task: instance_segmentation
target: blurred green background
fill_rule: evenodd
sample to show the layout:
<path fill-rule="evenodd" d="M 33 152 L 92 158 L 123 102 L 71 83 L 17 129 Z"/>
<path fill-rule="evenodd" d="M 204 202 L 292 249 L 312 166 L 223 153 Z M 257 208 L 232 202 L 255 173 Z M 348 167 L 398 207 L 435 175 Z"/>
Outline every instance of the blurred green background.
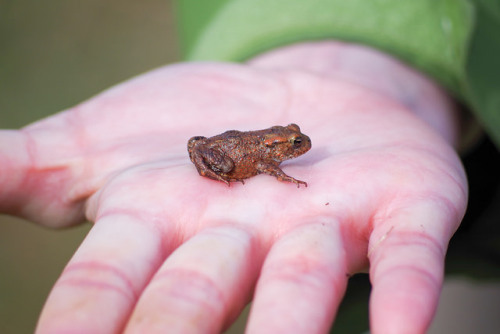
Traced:
<path fill-rule="evenodd" d="M 159 0 L 134 1 L 130 0 L 88 0 L 84 1 L 72 0 L 0 0 L 0 128 L 18 128 L 36 120 L 74 105 L 117 83 L 156 67 L 179 60 L 179 53 L 176 39 L 172 0 Z M 39 313 L 51 287 L 67 262 L 90 228 L 90 224 L 64 230 L 49 230 L 15 218 L 0 215 L 0 334 L 32 333 Z M 466 282 L 454 280 L 445 287 L 445 294 L 432 333 L 467 333 L 490 319 L 496 319 L 500 329 L 498 313 L 500 290 L 498 284 L 477 286 Z M 457 323 L 456 319 L 472 319 L 474 310 L 484 317 L 468 320 L 469 326 Z M 235 326 L 230 333 L 243 333 L 241 327 Z M 450 331 L 441 326 L 451 323 L 455 327 Z M 456 305 L 466 306 L 459 309 Z"/>

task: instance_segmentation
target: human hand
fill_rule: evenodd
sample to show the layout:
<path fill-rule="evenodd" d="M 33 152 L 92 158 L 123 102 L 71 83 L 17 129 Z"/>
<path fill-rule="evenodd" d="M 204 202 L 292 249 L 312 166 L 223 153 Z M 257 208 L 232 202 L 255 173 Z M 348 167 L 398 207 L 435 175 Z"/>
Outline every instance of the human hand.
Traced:
<path fill-rule="evenodd" d="M 247 331 L 251 333 L 326 333 L 332 321 L 350 275 L 368 268 L 373 286 L 371 301 L 371 333 L 424 333 L 432 318 L 440 292 L 446 247 L 466 208 L 467 186 L 461 164 L 448 139 L 444 139 L 435 131 L 443 125 L 429 124 L 394 98 L 340 77 L 324 76 L 308 71 L 279 69 L 264 59 L 248 65 L 210 64 L 187 64 L 161 68 L 116 87 L 76 107 L 14 133 L 2 133 L 28 149 L 18 152 L 8 147 L 1 148 L 11 160 L 25 162 L 24 189 L 15 193 L 15 181 L 9 182 L 11 212 L 51 226 L 61 226 L 80 221 L 83 214 L 95 224 L 54 287 L 42 313 L 36 332 L 129 333 L 216 333 L 232 322 L 253 295 L 253 303 Z M 229 129 L 252 130 L 294 122 L 300 125 L 303 132 L 311 137 L 313 147 L 307 154 L 282 165 L 284 172 L 308 183 L 307 188 L 279 182 L 264 174 L 240 184 L 227 185 L 198 176 L 186 153 L 186 140 L 195 135 L 211 136 Z M 17 157 L 21 152 L 29 152 L 26 157 Z"/>

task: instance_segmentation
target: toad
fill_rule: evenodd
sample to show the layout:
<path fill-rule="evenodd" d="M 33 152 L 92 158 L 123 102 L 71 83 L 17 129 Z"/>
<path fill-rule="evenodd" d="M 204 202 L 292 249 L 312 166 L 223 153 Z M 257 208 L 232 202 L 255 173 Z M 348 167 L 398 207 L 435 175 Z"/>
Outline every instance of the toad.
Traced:
<path fill-rule="evenodd" d="M 293 182 L 299 187 L 303 183 L 307 188 L 307 183 L 287 175 L 278 167 L 282 161 L 297 157 L 307 152 L 311 147 L 311 141 L 309 137 L 300 132 L 299 126 L 295 124 L 290 124 L 285 127 L 281 126 L 275 126 L 263 130 L 242 132 L 235 130 L 230 130 L 218 135 L 208 138 L 201 136 L 196 136 L 189 139 L 187 146 L 190 158 L 196 167 L 200 175 L 212 179 L 224 182 L 229 186 L 231 182 L 238 181 L 244 183 L 244 179 L 263 173 L 274 176 L 280 181 Z"/>

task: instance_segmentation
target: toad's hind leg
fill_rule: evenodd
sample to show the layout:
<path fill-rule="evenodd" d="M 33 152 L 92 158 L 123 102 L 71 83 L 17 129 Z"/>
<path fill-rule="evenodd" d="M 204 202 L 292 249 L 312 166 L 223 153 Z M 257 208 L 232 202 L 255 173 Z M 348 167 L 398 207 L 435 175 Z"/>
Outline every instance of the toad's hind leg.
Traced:
<path fill-rule="evenodd" d="M 304 184 L 306 188 L 307 187 L 307 183 L 303 181 L 299 180 L 296 179 L 284 173 L 278 166 L 271 164 L 263 163 L 259 163 L 256 167 L 259 172 L 260 173 L 264 173 L 275 177 L 280 181 L 291 182 L 297 184 L 298 189 L 300 186 L 300 184 Z"/>
<path fill-rule="evenodd" d="M 226 157 L 216 150 L 210 149 L 202 154 L 199 152 L 193 152 L 190 156 L 191 160 L 195 165 L 200 175 L 206 177 L 226 183 L 229 187 L 231 181 L 226 177 L 222 176 L 221 173 L 226 173 L 231 171 L 234 167 L 234 163 L 230 158 Z"/>

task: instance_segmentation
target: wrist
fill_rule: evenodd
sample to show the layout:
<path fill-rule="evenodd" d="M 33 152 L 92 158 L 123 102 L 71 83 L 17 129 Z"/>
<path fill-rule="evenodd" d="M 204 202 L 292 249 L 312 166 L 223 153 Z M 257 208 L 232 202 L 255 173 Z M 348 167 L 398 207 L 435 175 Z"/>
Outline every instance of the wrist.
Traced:
<path fill-rule="evenodd" d="M 276 49 L 249 60 L 249 64 L 255 67 L 280 70 L 300 70 L 337 80 L 341 80 L 358 85 L 385 96 L 402 105 L 435 130 L 451 145 L 456 148 L 460 147 L 461 113 L 458 107 L 451 97 L 441 87 L 424 75 L 403 64 L 394 58 L 369 47 L 341 42 L 330 41 L 326 42 L 303 43 Z"/>

